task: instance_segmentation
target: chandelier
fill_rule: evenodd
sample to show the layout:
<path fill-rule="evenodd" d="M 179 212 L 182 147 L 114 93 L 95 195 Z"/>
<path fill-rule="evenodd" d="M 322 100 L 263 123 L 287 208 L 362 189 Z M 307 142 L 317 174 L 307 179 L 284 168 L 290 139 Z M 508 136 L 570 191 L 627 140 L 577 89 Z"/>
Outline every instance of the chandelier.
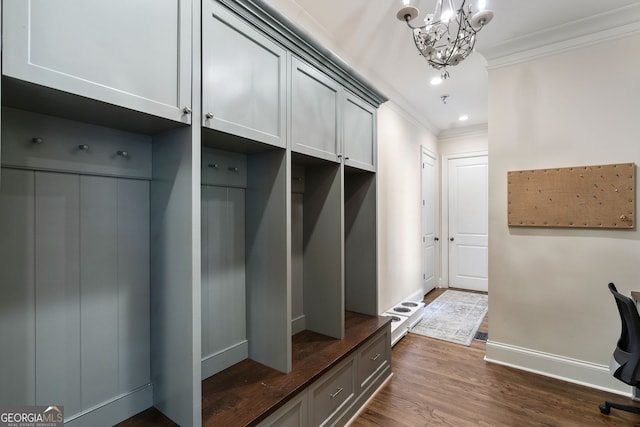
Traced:
<path fill-rule="evenodd" d="M 489 10 L 484 10 L 483 1 L 479 11 L 474 13 L 470 4 L 465 12 L 465 6 L 466 0 L 463 0 L 459 9 L 455 9 L 453 0 L 437 0 L 434 13 L 426 15 L 423 26 L 414 26 L 410 22 L 418 16 L 419 11 L 416 7 L 409 5 L 409 0 L 404 0 L 404 7 L 399 10 L 397 14 L 398 19 L 405 22 L 413 31 L 413 36 L 416 47 L 420 53 L 432 67 L 438 70 L 442 70 L 441 79 L 450 77 L 446 67 L 458 65 L 462 61 L 473 51 L 476 40 L 476 35 L 493 17 L 493 12 Z"/>

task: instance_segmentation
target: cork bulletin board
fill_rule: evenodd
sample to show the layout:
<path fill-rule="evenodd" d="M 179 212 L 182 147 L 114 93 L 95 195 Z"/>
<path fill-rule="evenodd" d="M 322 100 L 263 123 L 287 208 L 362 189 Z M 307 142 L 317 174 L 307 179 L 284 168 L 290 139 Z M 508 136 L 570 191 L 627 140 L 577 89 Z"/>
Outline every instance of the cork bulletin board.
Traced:
<path fill-rule="evenodd" d="M 631 163 L 619 164 L 516 171 L 508 171 L 508 225 L 514 227 L 544 227 L 635 229 L 635 165 Z"/>

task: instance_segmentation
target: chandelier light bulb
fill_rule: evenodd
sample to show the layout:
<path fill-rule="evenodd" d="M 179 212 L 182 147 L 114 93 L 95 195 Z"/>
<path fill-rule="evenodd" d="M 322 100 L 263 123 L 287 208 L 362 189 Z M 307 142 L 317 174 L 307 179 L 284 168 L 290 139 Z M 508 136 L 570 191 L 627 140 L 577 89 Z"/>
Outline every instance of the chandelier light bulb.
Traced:
<path fill-rule="evenodd" d="M 406 6 L 410 4 L 410 0 L 403 0 L 403 5 Z"/>
<path fill-rule="evenodd" d="M 478 10 L 480 11 L 485 10 L 486 6 L 486 0 L 479 0 L 478 3 Z"/>

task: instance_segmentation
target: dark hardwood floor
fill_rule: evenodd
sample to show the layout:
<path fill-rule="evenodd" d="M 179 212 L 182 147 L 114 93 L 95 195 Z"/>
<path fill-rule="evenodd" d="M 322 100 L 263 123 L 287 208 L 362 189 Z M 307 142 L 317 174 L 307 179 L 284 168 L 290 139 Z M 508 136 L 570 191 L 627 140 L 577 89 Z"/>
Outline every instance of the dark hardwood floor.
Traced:
<path fill-rule="evenodd" d="M 356 427 L 381 426 L 387 427 L 400 426 L 560 426 L 640 426 L 640 416 L 613 410 L 609 416 L 602 415 L 597 408 L 605 399 L 631 404 L 631 399 L 612 394 L 491 363 L 484 361 L 485 343 L 477 340 L 469 347 L 438 340 L 414 334 L 408 334 L 393 348 L 392 361 L 394 376 L 369 403 L 352 425 Z M 445 289 L 436 289 L 425 296 L 425 303 L 430 302 L 442 293 Z M 488 322 L 486 317 L 479 330 L 487 333 Z"/>
<path fill-rule="evenodd" d="M 482 426 L 502 426 L 509 427 L 532 426 L 558 427 L 583 426 L 640 426 L 640 416 L 614 410 L 607 416 L 600 414 L 597 406 L 606 399 L 630 404 L 630 399 L 608 393 L 495 364 L 491 364 L 484 361 L 486 343 L 476 340 L 468 347 L 409 333 L 393 348 L 392 357 L 394 376 L 369 403 L 351 425 L 355 427 Z M 150 409 L 122 424 L 127 427 L 165 426 L 170 427 L 176 425 L 154 409 Z M 424 301 L 429 303 L 446 290 L 436 289 L 428 294 Z M 488 318 L 485 317 L 479 331 L 488 332 Z"/>

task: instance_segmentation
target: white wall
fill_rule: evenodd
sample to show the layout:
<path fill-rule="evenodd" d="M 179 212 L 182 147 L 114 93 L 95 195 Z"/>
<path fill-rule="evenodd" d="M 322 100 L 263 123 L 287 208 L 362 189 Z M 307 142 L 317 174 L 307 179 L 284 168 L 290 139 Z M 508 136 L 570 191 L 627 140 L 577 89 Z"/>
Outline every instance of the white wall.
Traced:
<path fill-rule="evenodd" d="M 640 40 L 640 35 L 578 49 L 556 55 L 489 71 L 489 210 L 489 341 L 486 358 L 605 388 L 629 389 L 612 380 L 606 369 L 620 330 L 619 319 L 613 300 L 605 286 L 612 280 L 624 294 L 640 287 L 640 231 L 634 230 L 511 228 L 507 227 L 507 171 L 516 170 L 632 162 L 640 164 L 640 77 L 640 56 L 636 54 Z"/>
<path fill-rule="evenodd" d="M 434 135 L 409 119 L 391 102 L 391 101 L 382 105 L 378 111 L 378 167 L 377 171 L 378 235 L 378 266 L 379 312 L 384 312 L 402 300 L 422 291 L 421 201 L 421 145 L 437 154 L 437 143 Z"/>

